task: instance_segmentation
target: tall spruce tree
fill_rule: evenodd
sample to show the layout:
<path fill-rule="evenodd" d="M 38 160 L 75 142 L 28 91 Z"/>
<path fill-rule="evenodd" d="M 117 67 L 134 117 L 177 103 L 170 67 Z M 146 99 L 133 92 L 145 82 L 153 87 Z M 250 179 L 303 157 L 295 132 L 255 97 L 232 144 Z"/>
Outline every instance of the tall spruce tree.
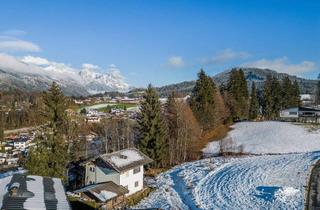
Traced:
<path fill-rule="evenodd" d="M 281 92 L 282 98 L 282 108 L 284 109 L 289 108 L 294 106 L 293 91 L 293 86 L 288 76 L 286 76 L 282 81 L 282 88 Z"/>
<path fill-rule="evenodd" d="M 317 83 L 317 85 L 315 95 L 315 103 L 316 105 L 320 105 L 320 79 Z M 320 73 L 319 75 L 319 80 L 320 78 Z"/>
<path fill-rule="evenodd" d="M 2 143 L 4 140 L 4 119 L 2 110 L 0 110 L 0 144 L 2 145 Z M 0 146 L 0 150 L 1 152 L 3 148 L 2 147 L 2 146 Z"/>
<path fill-rule="evenodd" d="M 150 85 L 149 85 L 143 97 L 143 102 L 141 103 L 140 114 L 138 120 L 139 145 L 140 150 L 147 155 L 155 161 L 154 165 L 158 167 L 165 165 L 167 160 L 167 149 L 168 145 L 166 139 L 166 128 L 161 111 L 161 104 L 159 100 L 159 97 L 155 89 Z"/>
<path fill-rule="evenodd" d="M 292 103 L 294 103 L 291 105 L 296 106 L 300 106 L 301 104 L 300 91 L 300 87 L 297 80 L 295 80 L 293 84 L 293 91 L 292 95 L 293 101 Z"/>
<path fill-rule="evenodd" d="M 278 118 L 282 105 L 282 92 L 281 85 L 278 79 L 277 78 L 270 75 L 267 75 L 267 77 L 264 86 L 264 95 L 263 112 L 266 119 L 270 120 Z"/>
<path fill-rule="evenodd" d="M 272 90 L 273 108 L 272 117 L 270 118 L 274 119 L 278 118 L 280 113 L 282 100 L 281 93 L 281 85 L 279 81 L 276 77 L 273 77 L 272 84 Z"/>
<path fill-rule="evenodd" d="M 203 69 L 202 68 L 198 74 L 198 78 L 196 82 L 196 84 L 192 92 L 192 94 L 190 102 L 190 106 L 196 118 L 199 122 L 202 128 L 205 130 L 211 129 L 215 124 L 216 121 L 215 116 L 215 100 L 214 100 L 216 92 L 216 87 L 211 77 L 207 76 Z"/>
<path fill-rule="evenodd" d="M 254 120 L 258 117 L 259 113 L 260 106 L 259 105 L 259 101 L 257 96 L 257 92 L 255 83 L 253 81 L 252 85 L 250 101 L 249 114 L 249 118 L 250 120 Z"/>
<path fill-rule="evenodd" d="M 264 83 L 263 99 L 263 113 L 265 118 L 267 119 L 271 119 L 272 114 L 273 110 L 273 104 L 272 87 L 272 77 L 271 75 L 267 75 L 266 79 Z"/>
<path fill-rule="evenodd" d="M 68 146 L 67 137 L 68 130 L 67 123 L 67 117 L 65 111 L 67 108 L 67 101 L 61 90 L 58 85 L 54 82 L 48 91 L 44 92 L 43 95 L 44 112 L 43 113 L 48 123 L 45 129 L 36 137 L 37 147 L 33 148 L 27 158 L 26 167 L 29 173 L 38 175 L 65 178 L 66 173 L 65 172 L 68 161 L 68 157 L 67 150 Z"/>
<path fill-rule="evenodd" d="M 244 74 L 245 73 L 241 70 L 233 69 L 231 72 L 227 87 L 228 92 L 231 97 L 232 97 L 234 103 L 231 104 L 230 111 L 231 116 L 234 120 L 239 119 L 246 119 L 248 116 L 248 94 L 249 96 L 247 84 Z"/>

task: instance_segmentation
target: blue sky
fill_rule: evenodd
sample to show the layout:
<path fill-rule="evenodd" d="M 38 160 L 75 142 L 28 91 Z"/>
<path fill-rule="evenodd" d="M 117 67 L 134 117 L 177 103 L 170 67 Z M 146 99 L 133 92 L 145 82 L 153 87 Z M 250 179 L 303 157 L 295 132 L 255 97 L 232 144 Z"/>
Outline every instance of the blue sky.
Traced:
<path fill-rule="evenodd" d="M 120 1 L 80 0 L 64 1 L 2 0 L 1 4 L 0 23 L 0 52 L 19 57 L 28 55 L 45 58 L 51 61 L 67 64 L 79 69 L 84 62 L 97 65 L 105 70 L 111 63 L 118 67 L 128 83 L 135 86 L 144 86 L 150 82 L 156 86 L 188 80 L 196 79 L 196 74 L 202 67 L 208 74 L 213 75 L 233 66 L 252 66 L 273 68 L 278 71 L 285 72 L 310 78 L 314 78 L 320 73 L 320 1 L 271 0 L 265 1 L 257 1 L 226 0 L 222 1 L 152 0 L 140 1 L 136 0 Z M 8 44 L 8 39 L 16 41 Z"/>

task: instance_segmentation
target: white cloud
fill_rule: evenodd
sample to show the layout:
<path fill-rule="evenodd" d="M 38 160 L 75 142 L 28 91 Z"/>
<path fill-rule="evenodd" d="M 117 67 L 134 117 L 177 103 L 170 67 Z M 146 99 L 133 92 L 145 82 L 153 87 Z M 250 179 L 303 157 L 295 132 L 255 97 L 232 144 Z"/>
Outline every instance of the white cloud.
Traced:
<path fill-rule="evenodd" d="M 40 47 L 37 45 L 31 42 L 22 40 L 2 40 L 4 39 L 0 40 L 0 51 L 5 52 L 37 52 L 41 51 Z"/>
<path fill-rule="evenodd" d="M 240 59 L 244 59 L 249 57 L 250 55 L 249 53 L 242 51 L 235 51 L 231 49 L 226 49 L 222 51 L 209 58 L 206 58 L 202 59 L 202 62 L 205 64 L 214 64 L 225 63 L 229 61 Z"/>
<path fill-rule="evenodd" d="M 185 66 L 184 65 L 184 61 L 182 57 L 180 56 L 173 56 L 168 59 L 168 64 L 169 66 L 177 68 Z"/>
<path fill-rule="evenodd" d="M 30 64 L 39 65 L 49 65 L 50 62 L 47 59 L 39 57 L 30 56 L 26 56 L 21 59 L 21 60 L 26 63 Z"/>
<path fill-rule="evenodd" d="M 314 62 L 310 61 L 303 61 L 299 63 L 290 63 L 287 57 L 281 57 L 283 58 L 278 58 L 271 60 L 266 59 L 262 59 L 255 61 L 242 64 L 242 66 L 251 67 L 255 67 L 259 68 L 275 70 L 279 72 L 284 73 L 299 75 L 316 70 L 316 65 Z"/>
<path fill-rule="evenodd" d="M 85 64 L 82 64 L 82 68 L 85 69 L 90 69 L 95 70 L 100 69 L 100 67 L 96 65 L 87 63 L 83 63 Z"/>
<path fill-rule="evenodd" d="M 21 36 L 26 34 L 26 32 L 22 30 L 14 29 L 10 30 L 7 30 L 0 33 L 6 35 L 11 36 Z"/>

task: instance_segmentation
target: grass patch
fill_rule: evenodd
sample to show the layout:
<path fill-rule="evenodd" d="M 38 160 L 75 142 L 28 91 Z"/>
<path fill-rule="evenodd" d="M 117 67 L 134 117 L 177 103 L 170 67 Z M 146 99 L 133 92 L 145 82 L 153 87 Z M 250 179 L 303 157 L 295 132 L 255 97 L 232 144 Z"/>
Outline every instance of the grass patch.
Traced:
<path fill-rule="evenodd" d="M 149 187 L 145 187 L 142 191 L 137 192 L 126 198 L 126 205 L 130 207 L 136 205 L 144 198 L 148 196 L 149 196 L 149 195 L 153 190 L 154 192 L 154 189 Z"/>
<path fill-rule="evenodd" d="M 95 209 L 96 203 L 93 201 L 84 201 L 74 197 L 70 196 L 68 196 L 68 199 L 70 203 L 72 209 L 81 210 L 95 210 L 96 208 Z"/>
<path fill-rule="evenodd" d="M 114 109 L 122 109 L 124 110 L 132 107 L 136 107 L 137 105 L 138 104 L 124 103 L 119 103 L 117 104 L 113 104 L 106 107 L 105 107 L 98 109 L 98 111 L 107 113 L 111 111 L 110 110 L 113 108 Z"/>
<path fill-rule="evenodd" d="M 159 174 L 164 172 L 168 170 L 170 168 L 151 168 L 147 169 L 144 173 L 145 176 L 155 177 L 159 175 Z"/>

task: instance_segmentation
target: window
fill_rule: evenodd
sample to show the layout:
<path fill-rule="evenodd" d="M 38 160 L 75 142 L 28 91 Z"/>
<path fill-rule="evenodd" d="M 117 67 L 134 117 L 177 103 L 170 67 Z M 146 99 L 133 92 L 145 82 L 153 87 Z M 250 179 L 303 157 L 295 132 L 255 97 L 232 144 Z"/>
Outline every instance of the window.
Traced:
<path fill-rule="evenodd" d="M 289 115 L 297 115 L 299 113 L 295 112 L 289 112 Z"/>
<path fill-rule="evenodd" d="M 94 167 L 90 167 L 90 171 L 93 172 L 95 172 L 95 168 Z"/>
<path fill-rule="evenodd" d="M 136 181 L 134 185 L 136 186 L 134 187 L 138 187 L 139 185 L 139 181 Z"/>
<path fill-rule="evenodd" d="M 135 169 L 134 167 L 133 173 L 135 174 L 140 172 L 140 167 L 136 167 Z"/>

